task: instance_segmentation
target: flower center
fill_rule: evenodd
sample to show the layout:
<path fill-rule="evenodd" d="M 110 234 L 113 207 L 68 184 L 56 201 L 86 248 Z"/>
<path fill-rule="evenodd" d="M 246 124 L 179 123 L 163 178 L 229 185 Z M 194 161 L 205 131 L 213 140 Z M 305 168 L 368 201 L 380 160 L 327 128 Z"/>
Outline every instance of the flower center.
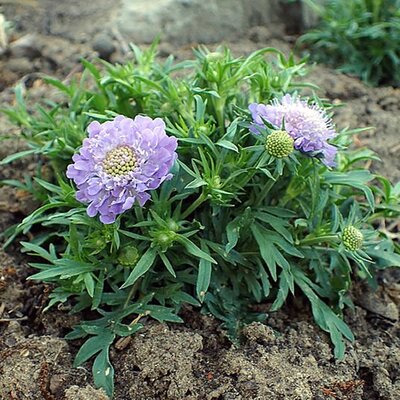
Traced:
<path fill-rule="evenodd" d="M 116 148 L 109 151 L 106 155 L 102 163 L 104 171 L 108 174 L 114 177 L 118 177 L 126 175 L 130 172 L 134 170 L 137 161 L 136 156 L 133 150 L 128 146 L 121 146 Z"/>
<path fill-rule="evenodd" d="M 268 153 L 273 156 L 277 158 L 283 158 L 289 156 L 293 152 L 294 148 L 294 139 L 285 131 L 275 131 L 268 135 L 267 137 L 265 146 Z"/>
<path fill-rule="evenodd" d="M 362 232 L 358 229 L 353 226 L 348 226 L 343 230 L 342 235 L 342 241 L 347 250 L 354 251 L 361 249 L 363 245 L 363 242 L 364 238 Z"/>

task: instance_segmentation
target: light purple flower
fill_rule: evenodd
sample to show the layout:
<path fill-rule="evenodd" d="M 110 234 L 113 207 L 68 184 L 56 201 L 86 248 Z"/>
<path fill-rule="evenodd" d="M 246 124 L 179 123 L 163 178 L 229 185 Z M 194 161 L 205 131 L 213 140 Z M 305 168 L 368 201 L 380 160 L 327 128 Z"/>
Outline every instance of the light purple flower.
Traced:
<path fill-rule="evenodd" d="M 176 151 L 177 145 L 177 139 L 166 135 L 164 122 L 159 118 L 153 119 L 143 116 L 138 116 L 133 120 L 123 116 L 118 116 L 113 120 L 101 124 L 96 121 L 91 123 L 87 129 L 89 136 L 84 141 L 79 153 L 73 156 L 74 163 L 68 166 L 67 177 L 73 179 L 78 189 L 76 196 L 77 200 L 84 203 L 88 203 L 87 214 L 92 217 L 99 213 L 101 222 L 108 224 L 115 221 L 116 216 L 131 208 L 136 201 L 142 207 L 150 197 L 149 191 L 157 189 L 163 181 L 170 179 L 173 175 L 169 172 L 177 157 Z"/>
<path fill-rule="evenodd" d="M 331 120 L 324 110 L 315 104 L 311 105 L 296 96 L 287 94 L 279 101 L 275 99 L 269 105 L 253 103 L 249 107 L 254 122 L 250 129 L 254 134 L 260 134 L 259 128 L 265 127 L 265 120 L 279 130 L 283 127 L 295 140 L 294 145 L 296 149 L 302 152 L 322 158 L 322 162 L 329 166 L 335 166 L 334 160 L 337 150 L 335 146 L 329 144 L 328 140 L 335 137 L 336 133 Z"/>

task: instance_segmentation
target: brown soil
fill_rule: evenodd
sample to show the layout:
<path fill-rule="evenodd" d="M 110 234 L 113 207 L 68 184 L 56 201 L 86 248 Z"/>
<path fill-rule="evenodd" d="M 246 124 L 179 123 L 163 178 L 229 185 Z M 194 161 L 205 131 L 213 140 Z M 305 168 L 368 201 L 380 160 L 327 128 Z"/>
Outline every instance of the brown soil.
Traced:
<path fill-rule="evenodd" d="M 347 313 L 346 318 L 356 336 L 356 341 L 349 345 L 345 359 L 339 362 L 334 359 L 328 336 L 313 325 L 307 304 L 300 298 L 286 305 L 283 310 L 268 317 L 266 325 L 253 324 L 244 329 L 242 345 L 237 347 L 230 343 L 216 320 L 190 309 L 183 311 L 183 325 L 163 325 L 148 320 L 144 329 L 133 337 L 123 350 L 112 349 L 111 357 L 116 373 L 116 400 L 154 400 L 158 399 L 187 400 L 349 399 L 384 400 L 400 400 L 400 328 L 399 324 L 400 274 L 386 272 L 381 278 L 379 289 L 375 294 L 361 287 L 354 291 L 355 311 Z M 78 320 L 79 316 L 70 317 L 64 309 L 42 313 L 50 288 L 25 279 L 32 272 L 15 244 L 5 252 L 0 251 L 0 399 L 29 399 L 102 400 L 107 398 L 103 392 L 93 388 L 90 362 L 78 370 L 71 366 L 80 343 L 61 339 Z M 373 130 L 358 135 L 358 145 L 367 145 L 378 153 L 384 162 L 373 167 L 397 182 L 400 178 L 399 136 L 400 114 L 400 89 L 386 88 L 368 88 L 357 80 L 322 67 L 315 67 L 307 78 L 321 87 L 321 94 L 336 103 L 346 102 L 348 106 L 337 109 L 335 121 L 339 127 L 375 126 Z M 0 107 L 14 103 L 11 86 L 18 82 L 25 83 L 34 102 L 50 94 L 35 73 L 39 71 L 64 77 L 78 70 L 77 63 L 78 55 L 92 56 L 89 42 L 82 43 L 63 32 L 57 18 L 52 20 L 53 30 L 42 29 L 43 13 L 27 14 L 26 4 L 20 5 L 16 38 L 33 29 L 40 34 L 41 47 L 40 56 L 30 61 L 30 69 L 18 71 L 11 55 L 0 58 Z M 32 211 L 36 205 L 34 200 L 21 191 L 0 186 L 0 230 L 5 229 Z M 264 39 L 254 29 L 249 38 L 229 45 L 236 54 L 246 54 L 255 49 L 272 45 L 288 51 L 288 42 Z M 0 114 L 0 135 L 12 137 L 0 146 L 0 159 L 24 146 L 13 137 L 17 131 Z M 16 163 L 10 167 L 1 167 L 0 179 L 21 179 L 36 168 L 37 163 L 35 159 Z M 161 45 L 163 55 L 173 52 L 180 59 L 190 56 L 190 48 L 177 49 L 167 43 Z M 116 52 L 114 59 L 122 58 L 121 52 Z M 101 1 L 100 12 L 105 3 Z"/>
<path fill-rule="evenodd" d="M 216 322 L 208 317 L 195 314 L 188 314 L 183 327 L 169 327 L 151 323 L 132 340 L 131 345 L 121 354 L 115 354 L 113 358 L 119 373 L 117 380 L 117 398 L 124 399 L 299 399 L 324 399 L 329 392 L 337 399 L 396 399 L 400 394 L 400 387 L 395 377 L 400 361 L 400 342 L 392 339 L 400 332 L 394 326 L 374 328 L 366 321 L 366 312 L 359 307 L 348 319 L 358 335 L 358 341 L 351 347 L 345 360 L 340 362 L 334 360 L 327 337 L 318 330 L 312 322 L 304 317 L 296 318 L 292 309 L 277 313 L 268 320 L 268 326 L 254 323 L 243 330 L 243 344 L 239 347 L 233 346 L 225 339 Z M 383 331 L 388 335 L 382 337 Z"/>

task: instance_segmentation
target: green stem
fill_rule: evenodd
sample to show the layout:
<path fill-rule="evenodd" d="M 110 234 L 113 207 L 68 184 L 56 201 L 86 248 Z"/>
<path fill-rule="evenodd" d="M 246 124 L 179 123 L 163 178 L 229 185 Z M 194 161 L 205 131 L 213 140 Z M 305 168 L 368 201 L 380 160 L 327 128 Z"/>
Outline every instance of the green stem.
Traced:
<path fill-rule="evenodd" d="M 292 177 L 292 178 L 288 185 L 287 186 L 285 193 L 282 197 L 279 203 L 280 207 L 285 207 L 287 203 L 295 198 L 301 193 L 299 190 L 294 190 L 297 188 L 293 188 L 294 184 L 293 185 L 294 179 L 297 177 Z"/>
<path fill-rule="evenodd" d="M 225 99 L 221 98 L 214 98 L 214 107 L 218 124 L 221 128 L 221 132 L 224 133 L 225 131 L 225 122 L 224 115 Z"/>
<path fill-rule="evenodd" d="M 203 191 L 202 193 L 197 199 L 197 200 L 192 203 L 191 206 L 186 209 L 185 212 L 182 213 L 181 217 L 182 219 L 186 219 L 190 214 L 204 202 L 207 198 L 206 194 Z"/>
<path fill-rule="evenodd" d="M 136 292 L 139 286 L 140 280 L 137 280 L 132 286 L 124 303 L 123 308 L 124 309 L 126 309 L 129 304 L 130 301 Z"/>
<path fill-rule="evenodd" d="M 302 240 L 300 240 L 298 244 L 301 246 L 308 245 L 317 244 L 323 242 L 337 242 L 340 240 L 339 239 L 338 235 L 322 235 L 316 237 L 306 238 Z"/>
<path fill-rule="evenodd" d="M 256 202 L 256 207 L 260 206 L 263 202 L 274 185 L 276 181 L 277 180 L 274 180 L 270 179 L 264 187 L 261 193 L 261 194 Z"/>

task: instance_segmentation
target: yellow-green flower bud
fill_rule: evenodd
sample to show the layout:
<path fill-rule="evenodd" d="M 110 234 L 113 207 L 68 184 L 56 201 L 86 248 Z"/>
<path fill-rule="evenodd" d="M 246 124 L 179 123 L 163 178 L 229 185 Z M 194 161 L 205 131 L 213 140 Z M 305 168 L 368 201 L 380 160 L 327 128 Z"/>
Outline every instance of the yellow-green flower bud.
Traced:
<path fill-rule="evenodd" d="M 161 105 L 161 109 L 160 109 L 162 114 L 169 114 L 173 112 L 173 106 L 170 102 L 166 102 Z"/>
<path fill-rule="evenodd" d="M 119 252 L 117 260 L 120 265 L 127 267 L 134 267 L 137 263 L 139 259 L 139 253 L 138 249 L 134 246 L 125 246 Z"/>
<path fill-rule="evenodd" d="M 274 157 L 279 158 L 283 158 L 289 156 L 293 152 L 294 148 L 294 139 L 285 131 L 275 131 L 268 135 L 267 137 L 265 146 L 268 153 Z"/>
<path fill-rule="evenodd" d="M 161 251 L 166 251 L 168 248 L 172 246 L 177 237 L 177 233 L 171 230 L 159 230 L 161 231 L 156 231 L 152 233 L 152 235 L 154 239 L 154 244 L 158 246 L 163 250 Z"/>
<path fill-rule="evenodd" d="M 209 129 L 206 125 L 202 125 L 197 128 L 197 132 L 205 135 L 208 135 L 210 131 Z"/>
<path fill-rule="evenodd" d="M 220 176 L 216 175 L 211 179 L 210 186 L 214 189 L 221 189 L 222 185 L 221 179 Z"/>
<path fill-rule="evenodd" d="M 168 228 L 171 230 L 169 231 L 177 232 L 180 228 L 179 224 L 175 221 L 172 219 L 171 219 L 167 222 L 168 224 Z"/>
<path fill-rule="evenodd" d="M 206 58 L 209 63 L 210 62 L 220 61 L 224 58 L 224 54 L 219 52 L 211 52 L 206 55 Z"/>
<path fill-rule="evenodd" d="M 353 226 L 349 226 L 345 228 L 344 229 L 342 233 L 342 242 L 347 250 L 351 251 L 355 251 L 361 249 L 363 244 L 363 240 L 364 238 L 362 232 L 358 229 Z"/>

